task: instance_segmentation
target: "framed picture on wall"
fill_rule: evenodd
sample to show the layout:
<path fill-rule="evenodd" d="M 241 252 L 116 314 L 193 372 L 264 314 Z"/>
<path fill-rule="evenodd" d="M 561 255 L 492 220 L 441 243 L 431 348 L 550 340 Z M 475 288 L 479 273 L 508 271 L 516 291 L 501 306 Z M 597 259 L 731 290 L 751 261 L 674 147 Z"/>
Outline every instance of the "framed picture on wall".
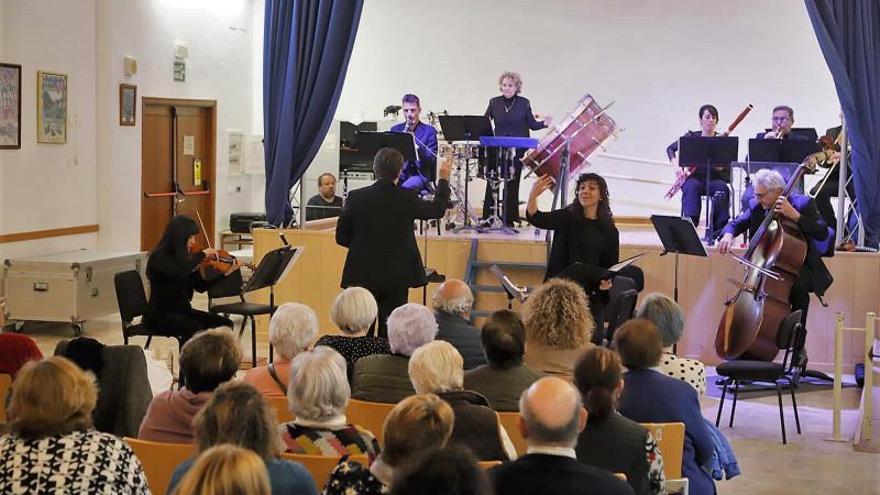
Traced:
<path fill-rule="evenodd" d="M 37 143 L 66 143 L 66 129 L 68 94 L 68 85 L 67 75 L 38 71 L 37 78 Z"/>
<path fill-rule="evenodd" d="M 137 92 L 137 86 L 123 83 L 119 85 L 119 126 L 136 126 L 136 110 L 137 102 L 136 98 Z"/>
<path fill-rule="evenodd" d="M 20 149 L 21 145 L 21 75 L 22 69 L 20 65 L 0 63 L 0 149 Z"/>

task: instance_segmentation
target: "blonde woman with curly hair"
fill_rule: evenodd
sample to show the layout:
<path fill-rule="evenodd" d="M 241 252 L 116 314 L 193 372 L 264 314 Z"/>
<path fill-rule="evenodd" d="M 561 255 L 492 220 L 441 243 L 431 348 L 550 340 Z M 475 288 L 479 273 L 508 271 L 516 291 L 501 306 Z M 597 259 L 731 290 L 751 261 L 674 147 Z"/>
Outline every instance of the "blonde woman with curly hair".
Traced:
<path fill-rule="evenodd" d="M 575 365 L 579 357 L 587 350 L 591 348 L 590 338 L 595 326 L 590 312 L 587 298 L 582 288 L 574 282 L 561 279 L 550 279 L 532 293 L 523 308 L 523 313 L 527 336 L 526 350 L 524 360 L 530 368 L 571 381 Z"/>
<path fill-rule="evenodd" d="M 271 495 L 269 477 L 262 458 L 253 451 L 240 447 L 228 444 L 223 444 L 211 448 L 200 455 L 192 469 L 185 476 L 173 495 L 235 495 L 239 494 L 260 495 Z"/>

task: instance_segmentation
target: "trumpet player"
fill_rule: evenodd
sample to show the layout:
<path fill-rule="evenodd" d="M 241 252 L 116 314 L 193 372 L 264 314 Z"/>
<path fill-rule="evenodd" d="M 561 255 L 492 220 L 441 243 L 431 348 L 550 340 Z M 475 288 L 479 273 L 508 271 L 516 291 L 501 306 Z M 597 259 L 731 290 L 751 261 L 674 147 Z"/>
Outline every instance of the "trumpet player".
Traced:
<path fill-rule="evenodd" d="M 758 133 L 755 139 L 782 139 L 807 140 L 810 139 L 806 136 L 798 134 L 792 132 L 792 127 L 794 123 L 793 109 L 789 106 L 785 105 L 777 105 L 772 112 L 770 131 Z"/>
<path fill-rule="evenodd" d="M 694 225 L 698 225 L 701 214 L 701 197 L 706 194 L 706 164 L 687 164 L 697 167 L 695 172 L 688 176 L 681 188 L 682 196 L 682 217 L 692 218 Z M 729 169 L 718 170 L 714 168 L 710 172 L 709 193 L 714 199 L 711 224 L 715 230 L 719 231 L 730 219 L 729 192 L 727 185 L 729 181 Z M 720 135 L 716 130 L 718 122 L 718 109 L 709 103 L 700 107 L 698 114 L 700 131 L 687 131 L 682 137 L 714 137 Z M 687 173 L 685 168 L 680 168 L 677 157 L 679 142 L 677 140 L 667 147 L 666 151 L 671 164 L 676 167 L 676 177 L 680 178 Z"/>

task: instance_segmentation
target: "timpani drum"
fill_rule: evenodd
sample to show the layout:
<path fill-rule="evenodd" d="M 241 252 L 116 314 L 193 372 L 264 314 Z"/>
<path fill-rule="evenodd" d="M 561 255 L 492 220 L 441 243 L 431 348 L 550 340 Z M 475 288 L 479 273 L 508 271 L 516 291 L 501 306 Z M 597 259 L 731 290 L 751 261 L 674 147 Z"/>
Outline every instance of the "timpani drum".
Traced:
<path fill-rule="evenodd" d="M 604 150 L 606 141 L 616 138 L 620 131 L 614 121 L 606 112 L 610 104 L 603 109 L 590 94 L 586 94 L 579 102 L 575 110 L 544 136 L 534 150 L 529 150 L 522 158 L 523 165 L 529 168 L 538 176 L 548 174 L 555 178 L 559 177 L 562 166 L 561 161 L 566 142 L 568 140 L 570 154 L 568 174 L 572 176 L 578 174 L 581 169 L 588 165 L 589 158 L 600 149 Z"/>

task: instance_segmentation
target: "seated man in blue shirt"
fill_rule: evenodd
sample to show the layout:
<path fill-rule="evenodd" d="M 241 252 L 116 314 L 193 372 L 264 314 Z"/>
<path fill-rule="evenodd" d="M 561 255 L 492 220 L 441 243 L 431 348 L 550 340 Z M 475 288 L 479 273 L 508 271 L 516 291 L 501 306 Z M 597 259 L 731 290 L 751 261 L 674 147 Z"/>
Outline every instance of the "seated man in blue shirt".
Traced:
<path fill-rule="evenodd" d="M 402 187 L 414 190 L 420 193 L 434 190 L 432 184 L 436 166 L 436 156 L 438 148 L 437 135 L 435 128 L 430 125 L 422 123 L 419 119 L 421 110 L 419 98 L 413 94 L 405 94 L 402 99 L 402 109 L 405 119 L 404 123 L 396 124 L 391 128 L 391 132 L 408 132 L 414 136 L 418 154 L 418 160 L 414 162 L 406 161 L 400 175 L 399 183 Z"/>

